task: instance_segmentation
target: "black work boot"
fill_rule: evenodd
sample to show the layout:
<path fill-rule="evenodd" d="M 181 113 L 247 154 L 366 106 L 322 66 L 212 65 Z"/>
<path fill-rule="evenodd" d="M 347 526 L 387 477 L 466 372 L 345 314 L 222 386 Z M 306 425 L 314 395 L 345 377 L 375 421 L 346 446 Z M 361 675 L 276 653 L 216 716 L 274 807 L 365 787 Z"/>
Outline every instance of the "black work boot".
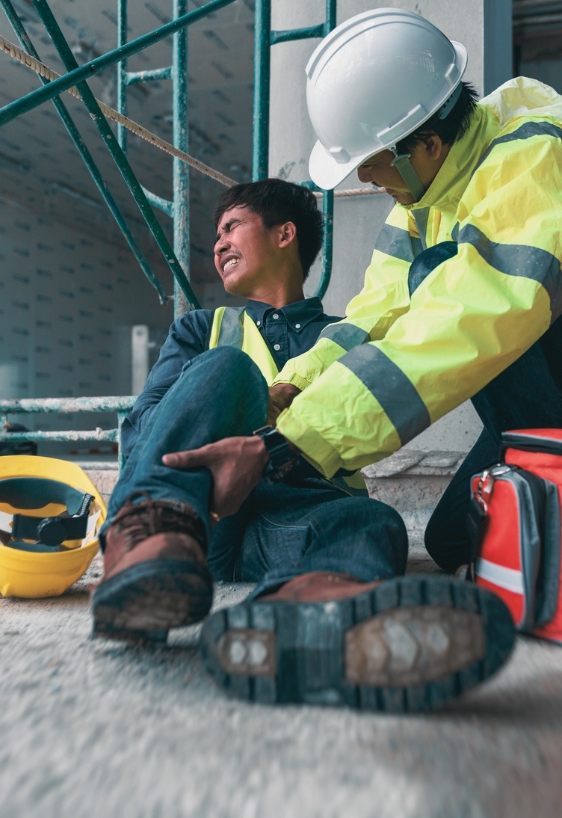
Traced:
<path fill-rule="evenodd" d="M 114 519 L 105 536 L 104 577 L 93 593 L 94 636 L 121 639 L 150 639 L 165 641 L 169 628 L 192 624 L 201 620 L 209 611 L 212 601 L 212 581 L 205 559 L 206 542 L 203 523 L 189 505 L 167 500 L 153 500 L 145 493 L 143 502 L 131 502 L 140 495 L 132 495 Z"/>
<path fill-rule="evenodd" d="M 208 673 L 234 697 L 265 703 L 295 703 L 345 705 L 364 711 L 417 712 L 433 709 L 473 688 L 497 671 L 507 659 L 514 645 L 515 630 L 509 611 L 499 596 L 469 583 L 434 577 L 409 577 L 367 584 L 341 573 L 316 572 L 296 577 L 275 592 L 215 613 L 203 624 L 201 650 Z"/>

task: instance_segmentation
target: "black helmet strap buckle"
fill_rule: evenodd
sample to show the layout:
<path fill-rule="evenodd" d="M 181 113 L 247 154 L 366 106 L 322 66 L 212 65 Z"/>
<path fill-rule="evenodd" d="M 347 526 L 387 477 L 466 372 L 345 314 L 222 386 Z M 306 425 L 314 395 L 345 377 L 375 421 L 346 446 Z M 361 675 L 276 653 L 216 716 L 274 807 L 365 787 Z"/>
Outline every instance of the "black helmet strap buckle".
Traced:
<path fill-rule="evenodd" d="M 19 514 L 15 514 L 13 518 L 12 537 L 17 540 L 32 540 L 52 547 L 59 546 L 63 541 L 82 539 L 86 536 L 89 516 L 87 512 L 76 516 L 36 517 Z M 95 498 L 91 495 L 85 494 L 84 499 L 88 498 L 88 510 L 91 501 Z"/>
<path fill-rule="evenodd" d="M 11 532 L 3 532 L 2 541 L 11 547 L 36 550 L 21 540 L 32 541 L 42 550 L 59 547 L 66 540 L 83 540 L 87 535 L 89 519 L 89 509 L 95 497 L 58 481 L 41 478 L 10 478 L 0 481 L 0 500 L 20 509 L 40 508 L 50 503 L 62 504 L 67 509 L 59 515 L 50 517 L 40 517 L 19 513 L 13 514 Z"/>

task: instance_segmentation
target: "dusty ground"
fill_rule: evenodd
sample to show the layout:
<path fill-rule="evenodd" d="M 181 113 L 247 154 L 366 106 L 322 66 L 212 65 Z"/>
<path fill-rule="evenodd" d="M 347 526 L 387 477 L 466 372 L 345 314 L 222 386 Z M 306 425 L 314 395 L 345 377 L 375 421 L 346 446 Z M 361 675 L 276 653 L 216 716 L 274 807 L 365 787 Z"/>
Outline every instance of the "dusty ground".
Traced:
<path fill-rule="evenodd" d="M 167 647 L 133 647 L 91 639 L 87 586 L 92 574 L 62 598 L 44 601 L 0 600 L 0 818 L 81 818 L 85 816 L 161 818 L 431 818 L 558 818 L 562 813 L 562 649 L 521 638 L 511 663 L 491 682 L 437 715 L 399 718 L 312 707 L 263 707 L 231 701 L 207 679 L 197 652 L 197 628 L 174 631 Z M 250 586 L 219 586 L 215 604 L 224 605 L 242 598 Z M 431 571 L 430 564 L 416 548 L 410 563 L 410 571 Z"/>

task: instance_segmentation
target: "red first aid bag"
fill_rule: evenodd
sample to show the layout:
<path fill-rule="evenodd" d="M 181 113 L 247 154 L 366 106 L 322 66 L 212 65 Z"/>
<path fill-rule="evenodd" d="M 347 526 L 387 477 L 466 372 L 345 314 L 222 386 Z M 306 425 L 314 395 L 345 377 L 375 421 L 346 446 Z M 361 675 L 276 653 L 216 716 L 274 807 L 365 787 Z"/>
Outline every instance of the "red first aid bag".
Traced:
<path fill-rule="evenodd" d="M 560 490 L 562 486 L 562 429 L 531 429 L 503 433 L 502 462 L 471 479 L 472 497 L 469 525 L 477 543 L 474 570 L 476 583 L 496 593 L 508 606 L 517 628 L 521 631 L 562 644 L 561 525 Z"/>

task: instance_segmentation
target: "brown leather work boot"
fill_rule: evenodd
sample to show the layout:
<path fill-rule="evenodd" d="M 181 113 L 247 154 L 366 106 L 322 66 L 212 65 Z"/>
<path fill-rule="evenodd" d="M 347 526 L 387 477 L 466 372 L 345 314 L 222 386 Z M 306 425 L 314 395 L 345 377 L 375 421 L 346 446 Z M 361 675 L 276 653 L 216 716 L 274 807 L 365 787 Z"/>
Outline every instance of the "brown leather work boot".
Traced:
<path fill-rule="evenodd" d="M 381 585 L 381 581 L 366 583 L 348 574 L 329 572 L 312 572 L 298 576 L 282 585 L 278 590 L 273 593 L 265 595 L 259 597 L 259 601 L 296 602 L 324 602 L 351 597 Z"/>
<path fill-rule="evenodd" d="M 436 708 L 482 682 L 502 666 L 513 648 L 515 632 L 510 613 L 498 596 L 472 584 L 439 577 L 414 576 L 367 584 L 343 574 L 320 572 L 298 576 L 273 593 L 212 614 L 204 624 L 201 637 L 201 650 L 207 670 L 219 685 L 238 698 L 266 703 L 295 703 L 345 705 L 361 710 L 415 712 Z"/>
<path fill-rule="evenodd" d="M 142 493 L 146 499 L 140 502 L 132 502 L 139 494 L 131 495 L 112 523 L 105 536 L 104 577 L 93 593 L 94 636 L 121 639 L 147 639 L 165 641 L 169 628 L 191 624 L 200 621 L 209 611 L 212 601 L 212 580 L 205 560 L 205 535 L 203 523 L 188 505 L 168 500 L 152 500 L 146 493 Z"/>

